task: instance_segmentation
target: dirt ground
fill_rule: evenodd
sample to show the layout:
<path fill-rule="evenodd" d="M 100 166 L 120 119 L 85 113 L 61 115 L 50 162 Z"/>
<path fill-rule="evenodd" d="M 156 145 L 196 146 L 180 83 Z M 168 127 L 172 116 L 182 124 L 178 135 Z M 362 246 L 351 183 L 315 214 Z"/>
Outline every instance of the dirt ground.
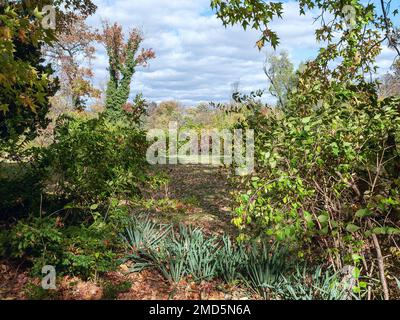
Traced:
<path fill-rule="evenodd" d="M 160 189 L 158 193 L 149 193 L 145 194 L 144 202 L 137 210 L 152 214 L 156 218 L 163 222 L 181 223 L 201 228 L 207 233 L 219 234 L 224 233 L 235 234 L 236 231 L 231 222 L 232 218 L 232 189 L 229 177 L 228 171 L 222 167 L 218 167 L 201 165 L 180 165 L 170 166 L 159 166 L 157 170 L 169 176 L 169 182 Z"/>

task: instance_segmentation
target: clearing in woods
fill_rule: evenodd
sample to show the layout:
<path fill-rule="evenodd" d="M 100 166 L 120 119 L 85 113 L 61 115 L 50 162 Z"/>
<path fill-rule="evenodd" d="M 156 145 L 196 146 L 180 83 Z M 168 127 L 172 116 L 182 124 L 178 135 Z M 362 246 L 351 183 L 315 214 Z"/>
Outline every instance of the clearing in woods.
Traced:
<path fill-rule="evenodd" d="M 137 209 L 143 211 L 164 222 L 178 223 L 182 223 L 196 227 L 201 227 L 206 232 L 219 234 L 226 232 L 231 234 L 235 234 L 235 229 L 231 222 L 232 218 L 232 189 L 229 177 L 229 172 L 226 168 L 204 165 L 166 165 L 164 166 L 157 166 L 154 170 L 166 177 L 168 181 L 156 192 L 149 192 L 145 193 L 145 199 Z"/>

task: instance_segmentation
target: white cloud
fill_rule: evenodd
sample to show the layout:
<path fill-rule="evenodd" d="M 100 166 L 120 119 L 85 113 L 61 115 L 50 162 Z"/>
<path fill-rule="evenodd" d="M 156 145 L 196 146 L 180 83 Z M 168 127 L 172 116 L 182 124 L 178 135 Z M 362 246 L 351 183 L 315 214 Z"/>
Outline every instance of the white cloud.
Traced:
<path fill-rule="evenodd" d="M 260 34 L 254 30 L 243 31 L 239 26 L 224 28 L 219 20 L 210 11 L 210 0 L 95 0 L 98 10 L 95 15 L 89 18 L 89 23 L 100 28 L 102 19 L 120 23 L 126 31 L 137 26 L 143 31 L 145 39 L 142 47 L 153 48 L 156 53 L 156 59 L 151 61 L 148 68 L 138 70 L 132 85 L 133 94 L 141 90 L 148 100 L 160 101 L 168 99 L 178 99 L 188 106 L 203 101 L 226 101 L 230 99 L 232 83 L 239 81 L 241 89 L 251 90 L 264 89 L 268 83 L 262 69 L 266 51 L 260 53 L 255 46 Z M 314 57 L 317 47 L 315 41 L 313 15 L 299 16 L 298 4 L 293 1 L 285 4 L 283 20 L 277 19 L 270 25 L 281 37 L 280 49 L 286 49 L 297 66 L 303 60 Z M 105 83 L 107 78 L 107 59 L 103 48 L 98 51 L 98 59 L 93 63 L 98 83 Z M 384 52 L 380 62 L 388 66 L 390 53 Z"/>

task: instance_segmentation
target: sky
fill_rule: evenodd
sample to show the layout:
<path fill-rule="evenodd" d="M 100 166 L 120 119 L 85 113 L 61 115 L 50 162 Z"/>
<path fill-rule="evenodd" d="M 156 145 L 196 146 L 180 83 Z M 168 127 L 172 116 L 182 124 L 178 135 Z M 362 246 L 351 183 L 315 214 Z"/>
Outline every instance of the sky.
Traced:
<path fill-rule="evenodd" d="M 268 84 L 263 68 L 266 55 L 270 48 L 259 51 L 255 45 L 260 36 L 259 32 L 252 30 L 245 31 L 239 26 L 225 28 L 210 9 L 210 0 L 93 0 L 98 7 L 96 14 L 88 19 L 88 24 L 101 29 L 101 23 L 104 19 L 121 24 L 126 32 L 133 28 L 141 29 L 144 36 L 143 48 L 153 48 L 157 57 L 145 68 L 138 68 L 132 83 L 132 95 L 142 92 L 146 100 L 157 102 L 168 100 L 179 100 L 186 106 L 193 106 L 202 102 L 225 102 L 231 99 L 233 83 L 239 83 L 239 90 L 244 93 L 267 88 Z M 277 32 L 281 39 L 281 43 L 277 50 L 286 50 L 295 66 L 308 59 L 314 58 L 319 47 L 315 40 L 313 18 L 318 14 L 312 13 L 300 17 L 297 1 L 285 1 L 283 18 L 272 21 L 271 28 Z M 107 82 L 107 59 L 104 48 L 98 46 L 97 58 L 93 62 L 96 85 L 104 89 Z M 381 74 L 386 72 L 393 62 L 394 53 L 386 47 L 378 60 Z"/>

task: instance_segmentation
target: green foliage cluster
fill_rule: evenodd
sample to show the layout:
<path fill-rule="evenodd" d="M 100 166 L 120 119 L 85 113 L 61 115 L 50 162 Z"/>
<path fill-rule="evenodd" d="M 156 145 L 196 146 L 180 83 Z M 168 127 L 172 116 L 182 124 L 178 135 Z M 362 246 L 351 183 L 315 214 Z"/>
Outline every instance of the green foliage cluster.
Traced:
<path fill-rule="evenodd" d="M 264 298 L 276 298 L 301 299 L 305 297 L 312 299 L 324 298 L 338 300 L 345 298 L 345 290 L 337 275 L 319 268 L 315 270 L 305 268 L 296 260 L 292 258 L 288 251 L 281 248 L 277 248 L 265 242 L 249 244 L 233 244 L 228 236 L 206 236 L 200 229 L 193 229 L 180 225 L 178 230 L 174 230 L 172 225 L 158 225 L 143 217 L 133 217 L 123 235 L 128 259 L 134 262 L 131 272 L 136 272 L 148 268 L 156 268 L 169 282 L 176 283 L 188 277 L 197 282 L 221 279 L 230 284 L 235 283 L 242 283 Z M 292 271 L 297 271 L 291 276 Z"/>
<path fill-rule="evenodd" d="M 31 217 L 24 219 L 20 219 L 12 229 L 2 232 L 0 245 L 2 253 L 6 256 L 21 260 L 29 264 L 33 275 L 40 275 L 42 267 L 46 265 L 51 265 L 55 267 L 58 275 L 67 274 L 81 277 L 85 279 L 95 277 L 101 273 L 112 270 L 118 265 L 118 257 L 117 253 L 120 249 L 122 244 L 119 235 L 119 230 L 123 226 L 127 215 L 124 210 L 112 210 L 107 221 L 93 217 L 92 222 L 70 223 L 67 217 L 62 218 L 49 215 L 41 217 Z"/>
<path fill-rule="evenodd" d="M 0 163 L 0 192 L 1 198 L 0 205 L 1 219 L 6 220 L 12 217 L 16 218 L 27 214 L 27 208 L 39 207 L 40 203 L 41 193 L 43 186 L 43 171 L 35 165 L 35 161 L 32 160 L 22 165 L 18 163 L 10 163 L 8 162 Z M 35 156 L 31 154 L 32 157 Z"/>
<path fill-rule="evenodd" d="M 144 133 L 137 126 L 133 127 L 131 123 L 123 120 L 119 121 L 113 121 L 101 115 L 99 119 L 95 118 L 65 117 L 59 119 L 55 134 L 55 142 L 45 152 L 43 160 L 47 165 L 48 171 L 52 177 L 55 189 L 59 191 L 65 198 L 78 205 L 89 206 L 93 204 L 104 204 L 111 198 L 122 198 L 127 199 L 138 193 L 139 184 L 146 178 L 144 170 L 145 164 L 146 140 Z"/>
<path fill-rule="evenodd" d="M 102 115 L 98 118 L 80 116 L 66 116 L 59 118 L 55 131 L 55 142 L 47 148 L 36 150 L 27 163 L 2 163 L 1 184 L 0 191 L 3 196 L 1 204 L 2 222 L 9 216 L 15 218 L 6 223 L 11 227 L 1 234 L 1 251 L 4 256 L 28 262 L 34 274 L 39 274 L 43 265 L 52 265 L 56 267 L 57 272 L 78 275 L 87 278 L 112 269 L 116 266 L 119 240 L 117 236 L 126 212 L 120 208 L 120 200 L 127 200 L 139 193 L 139 184 L 145 180 L 145 155 L 146 141 L 143 132 L 126 119 L 116 122 Z"/>
<path fill-rule="evenodd" d="M 11 224 L 11 228 L 3 232 L 1 238 L 1 251 L 6 256 L 28 262 L 34 274 L 40 274 L 43 265 L 54 265 L 59 274 L 79 275 L 85 278 L 94 277 L 99 273 L 111 270 L 117 265 L 117 253 L 120 244 L 118 234 L 127 212 L 120 208 L 120 200 L 127 200 L 139 193 L 139 184 L 145 180 L 145 155 L 146 141 L 143 132 L 126 119 L 119 121 L 111 120 L 101 114 L 99 118 L 76 116 L 65 116 L 58 119 L 55 131 L 55 142 L 46 149 L 38 150 L 38 156 L 31 169 L 25 165 L 21 167 L 22 175 L 13 168 L 13 174 L 3 176 L 3 180 L 8 182 L 1 188 L 12 186 L 15 192 L 8 194 L 9 201 L 1 204 L 8 210 L 21 207 L 21 212 L 28 217 Z M 27 190 L 23 194 L 23 186 L 38 188 Z M 53 213 L 53 206 L 60 205 Z M 21 183 L 19 188 L 14 187 L 17 183 Z M 14 198 L 16 191 L 19 197 Z M 53 199 L 59 199 L 56 204 Z M 22 205 L 29 205 L 24 209 Z"/>
<path fill-rule="evenodd" d="M 48 97 L 53 96 L 57 89 L 57 82 L 49 80 L 53 71 L 50 66 L 45 66 L 41 53 L 41 47 L 43 43 L 49 44 L 55 39 L 52 30 L 46 30 L 41 27 L 42 18 L 38 11 L 31 5 L 14 2 L 0 4 L 0 50 L 2 57 L 0 61 L 0 146 L 13 149 L 23 134 L 29 139 L 34 138 L 38 127 L 45 128 L 48 123 L 46 116 L 49 109 Z"/>
<path fill-rule="evenodd" d="M 378 92 L 379 84 L 365 76 L 377 70 L 376 59 L 386 41 L 399 55 L 397 29 L 391 17 L 398 14 L 398 10 L 391 9 L 390 2 L 382 1 L 376 4 L 350 0 L 344 1 L 298 0 L 301 15 L 317 9 L 320 13 L 316 20 L 321 23 L 314 34 L 321 45 L 317 58 L 303 65 L 297 76 L 297 85 L 285 93 L 285 104 L 279 108 L 263 114 L 253 99 L 241 99 L 241 103 L 252 109 L 252 114 L 239 126 L 255 130 L 256 174 L 242 181 L 234 222 L 242 232 L 241 238 L 268 238 L 284 242 L 288 246 L 297 249 L 298 254 L 316 260 L 328 261 L 337 271 L 350 264 L 355 266 L 355 278 L 366 277 L 377 262 L 384 299 L 390 299 L 386 277 L 385 264 L 392 264 L 394 255 L 382 256 L 382 248 L 386 251 L 395 244 L 400 234 L 399 222 L 400 202 L 400 153 L 399 146 L 400 120 L 399 97 L 380 98 Z M 218 16 L 225 24 L 240 24 L 245 28 L 249 26 L 262 32 L 262 37 L 257 44 L 260 49 L 268 42 L 274 47 L 278 44 L 278 35 L 267 26 L 274 17 L 281 17 L 283 9 L 281 2 L 275 3 L 258 0 L 244 1 L 211 1 Z M 361 281 L 354 291 L 358 293 L 370 284 Z M 349 18 L 346 11 L 350 7 L 355 13 Z"/>
<path fill-rule="evenodd" d="M 266 42 L 270 42 L 275 49 L 279 43 L 279 39 L 276 33 L 269 29 L 268 25 L 272 20 L 274 16 L 282 17 L 283 9 L 283 2 L 266 2 L 262 0 L 243 1 L 237 0 L 224 1 L 222 0 L 212 0 L 211 5 L 212 9 L 216 9 L 218 18 L 222 20 L 224 26 L 237 24 L 237 23 L 241 24 L 244 29 L 250 28 L 262 31 L 264 33 L 257 44 L 261 50 Z"/>
<path fill-rule="evenodd" d="M 239 196 L 239 206 L 236 211 L 235 224 L 246 234 L 251 237 L 261 235 L 298 244 L 299 253 L 304 254 L 303 249 L 316 244 L 325 249 L 328 256 L 338 268 L 351 261 L 354 254 L 364 253 L 372 234 L 395 236 L 400 234 L 398 215 L 400 204 L 398 169 L 399 162 L 398 147 L 390 143 L 392 135 L 398 142 L 400 129 L 400 116 L 397 99 L 379 101 L 373 86 L 366 97 L 366 88 L 355 87 L 351 88 L 336 85 L 318 105 L 303 112 L 298 98 L 292 98 L 293 106 L 284 111 L 272 112 L 266 117 L 256 113 L 242 125 L 255 129 L 257 173 L 246 181 L 244 187 L 247 191 Z"/>

